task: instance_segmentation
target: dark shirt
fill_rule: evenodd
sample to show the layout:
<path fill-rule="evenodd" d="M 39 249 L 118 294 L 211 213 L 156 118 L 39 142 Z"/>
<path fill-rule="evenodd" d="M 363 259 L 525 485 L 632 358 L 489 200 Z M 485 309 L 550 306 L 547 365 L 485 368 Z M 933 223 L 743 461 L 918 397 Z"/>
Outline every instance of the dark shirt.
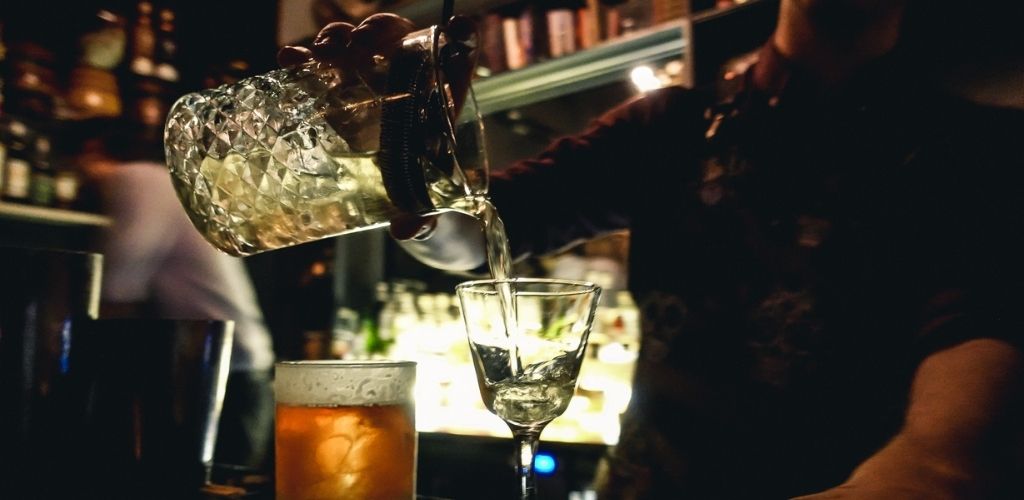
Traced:
<path fill-rule="evenodd" d="M 1024 122 L 1020 112 L 982 107 L 935 93 L 918 83 L 896 55 L 877 62 L 839 89 L 821 86 L 768 47 L 739 90 L 723 102 L 696 91 L 668 87 L 613 109 L 581 135 L 560 140 L 535 160 L 521 162 L 495 175 L 490 188 L 516 252 L 542 254 L 611 230 L 630 229 L 630 286 L 642 313 L 642 339 L 633 392 L 604 492 L 610 498 L 781 498 L 819 491 L 842 483 L 856 466 L 886 443 L 900 427 L 913 371 L 924 356 L 966 339 L 995 336 L 1021 346 L 1022 237 L 1024 151 L 1019 144 Z"/>

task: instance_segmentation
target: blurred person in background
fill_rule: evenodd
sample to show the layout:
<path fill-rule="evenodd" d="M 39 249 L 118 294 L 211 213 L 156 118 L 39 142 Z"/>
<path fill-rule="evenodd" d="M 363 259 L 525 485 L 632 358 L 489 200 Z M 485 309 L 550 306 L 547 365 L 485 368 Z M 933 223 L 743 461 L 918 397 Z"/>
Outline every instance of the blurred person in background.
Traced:
<path fill-rule="evenodd" d="M 273 422 L 273 398 L 271 386 L 271 372 L 274 358 L 271 339 L 243 261 L 218 252 L 196 231 L 181 208 L 164 162 L 161 143 L 153 139 L 147 140 L 141 126 L 110 120 L 94 120 L 76 125 L 81 151 L 76 155 L 90 183 L 94 185 L 102 211 L 113 219 L 112 225 L 105 230 L 99 245 L 104 258 L 101 317 L 138 317 L 233 320 L 235 324 L 230 373 L 218 431 L 215 463 L 265 468 L 270 462 Z"/>
<path fill-rule="evenodd" d="M 515 253 L 541 255 L 611 231 L 630 229 L 630 287 L 642 314 L 642 339 L 632 398 L 622 421 L 621 438 L 600 468 L 597 487 L 601 498 L 746 498 L 873 499 L 1021 498 L 1022 437 L 1024 254 L 1021 219 L 1024 116 L 1018 111 L 982 107 L 935 91 L 901 47 L 901 25 L 909 2 L 874 0 L 781 0 L 779 24 L 754 65 L 722 99 L 709 92 L 670 88 L 650 92 L 607 113 L 581 134 L 559 140 L 537 158 L 520 162 L 494 174 L 489 188 Z M 391 233 L 426 264 L 454 270 L 479 269 L 485 258 L 480 225 L 458 214 L 426 219 L 409 214 L 392 220 Z M 373 16 L 356 27 L 338 22 L 324 28 L 311 48 L 284 48 L 278 58 L 286 66 L 312 58 L 349 69 L 376 63 L 371 54 L 387 55 L 413 24 L 395 16 Z M 469 50 L 476 46 L 471 22 L 455 19 L 449 32 Z"/>

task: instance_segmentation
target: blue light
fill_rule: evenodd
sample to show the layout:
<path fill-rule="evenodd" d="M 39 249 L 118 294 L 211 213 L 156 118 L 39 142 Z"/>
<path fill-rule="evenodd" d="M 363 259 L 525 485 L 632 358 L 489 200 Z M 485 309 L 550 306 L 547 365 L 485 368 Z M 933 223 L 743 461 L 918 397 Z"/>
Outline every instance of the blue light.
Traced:
<path fill-rule="evenodd" d="M 535 455 L 534 462 L 534 469 L 538 474 L 547 475 L 551 474 L 555 471 L 557 464 L 555 459 L 551 455 L 539 453 L 540 454 Z"/>

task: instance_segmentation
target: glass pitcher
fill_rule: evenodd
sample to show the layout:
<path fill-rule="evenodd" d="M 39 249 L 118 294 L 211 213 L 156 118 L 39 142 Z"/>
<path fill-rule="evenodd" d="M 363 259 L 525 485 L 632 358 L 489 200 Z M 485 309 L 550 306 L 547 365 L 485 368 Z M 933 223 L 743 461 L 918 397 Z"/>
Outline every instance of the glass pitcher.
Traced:
<path fill-rule="evenodd" d="M 384 226 L 399 212 L 426 214 L 450 210 L 469 211 L 487 192 L 487 166 L 482 124 L 471 89 L 459 113 L 446 79 L 442 65 L 450 45 L 442 29 L 435 26 L 406 35 L 397 54 L 374 71 L 386 71 L 386 91 L 376 91 L 366 82 L 373 76 L 325 67 L 314 61 L 182 97 L 172 108 L 165 127 L 165 152 L 175 189 L 194 226 L 216 247 L 230 254 L 242 256 L 342 234 Z"/>

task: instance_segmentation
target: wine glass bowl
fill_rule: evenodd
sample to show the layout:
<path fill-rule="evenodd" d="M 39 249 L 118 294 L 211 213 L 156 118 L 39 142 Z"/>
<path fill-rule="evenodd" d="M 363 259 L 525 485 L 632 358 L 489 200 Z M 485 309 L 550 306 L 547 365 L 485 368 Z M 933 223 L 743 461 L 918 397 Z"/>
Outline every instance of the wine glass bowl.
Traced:
<path fill-rule="evenodd" d="M 522 498 L 533 498 L 535 494 L 532 460 L 541 432 L 546 425 L 565 411 L 573 395 L 600 294 L 600 288 L 590 283 L 563 280 L 521 279 L 484 280 L 462 283 L 457 288 L 481 395 L 486 407 L 509 425 L 517 443 Z"/>

